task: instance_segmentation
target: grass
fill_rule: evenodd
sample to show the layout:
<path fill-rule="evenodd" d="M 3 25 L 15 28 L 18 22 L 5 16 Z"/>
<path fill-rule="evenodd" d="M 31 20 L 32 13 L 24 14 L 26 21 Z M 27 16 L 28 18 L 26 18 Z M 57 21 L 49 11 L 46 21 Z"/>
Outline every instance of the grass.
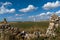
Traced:
<path fill-rule="evenodd" d="M 42 33 L 46 33 L 46 31 L 49 25 L 49 21 L 43 21 L 39 22 L 22 22 L 10 23 L 11 26 L 21 28 L 24 30 L 29 31 L 34 31 L 39 29 Z M 57 35 L 57 37 L 55 38 L 51 38 L 51 40 L 60 40 L 60 24 L 59 27 L 56 31 Z"/>
<path fill-rule="evenodd" d="M 38 30 L 38 29 L 42 31 L 46 31 L 46 27 L 47 29 L 49 25 L 49 22 L 47 21 L 42 21 L 40 22 L 16 22 L 14 23 L 10 22 L 10 24 L 12 27 L 16 27 L 26 30 L 30 30 L 31 32 L 34 28 L 34 30 Z"/>
<path fill-rule="evenodd" d="M 13 27 L 17 27 L 21 29 L 22 30 L 30 31 L 31 32 L 35 31 L 39 29 L 42 33 L 46 33 L 46 31 L 49 25 L 49 21 L 43 21 L 39 22 L 9 22 L 9 24 Z M 60 24 L 59 27 L 56 31 L 57 35 L 57 37 L 55 38 L 51 38 L 51 40 L 60 40 Z"/>

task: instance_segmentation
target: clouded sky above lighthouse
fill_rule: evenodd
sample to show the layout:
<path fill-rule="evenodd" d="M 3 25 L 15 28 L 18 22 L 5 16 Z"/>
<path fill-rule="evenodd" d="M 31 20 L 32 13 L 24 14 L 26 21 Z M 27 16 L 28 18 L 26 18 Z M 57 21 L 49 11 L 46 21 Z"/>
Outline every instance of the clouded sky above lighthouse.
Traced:
<path fill-rule="evenodd" d="M 56 14 L 59 16 L 60 16 L 60 0 L 0 0 L 0 21 L 4 20 L 2 19 L 5 18 L 9 21 L 33 21 L 33 20 L 37 21 L 44 20 L 48 20 L 51 15 L 55 13 Z"/>

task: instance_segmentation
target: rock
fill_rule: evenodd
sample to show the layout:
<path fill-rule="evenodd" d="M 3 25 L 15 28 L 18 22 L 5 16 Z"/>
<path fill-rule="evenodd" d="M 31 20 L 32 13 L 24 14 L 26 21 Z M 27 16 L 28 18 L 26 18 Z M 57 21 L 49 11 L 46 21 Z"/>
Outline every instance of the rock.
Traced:
<path fill-rule="evenodd" d="M 58 28 L 59 22 L 59 17 L 57 15 L 53 14 L 50 18 L 49 25 L 48 30 L 47 28 L 46 35 L 49 36 L 55 36 L 55 29 Z"/>

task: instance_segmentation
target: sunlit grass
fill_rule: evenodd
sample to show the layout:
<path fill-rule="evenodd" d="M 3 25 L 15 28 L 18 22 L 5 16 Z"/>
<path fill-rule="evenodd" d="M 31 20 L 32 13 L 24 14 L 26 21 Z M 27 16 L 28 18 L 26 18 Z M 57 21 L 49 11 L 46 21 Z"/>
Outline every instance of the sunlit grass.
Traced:
<path fill-rule="evenodd" d="M 49 25 L 49 21 L 42 21 L 40 22 L 19 22 L 11 23 L 9 24 L 13 27 L 17 27 L 24 30 L 32 32 L 38 30 L 39 29 L 42 33 L 46 33 L 46 31 Z M 57 37 L 55 38 L 51 38 L 51 40 L 60 40 L 60 24 L 59 27 L 56 31 L 57 35 Z M 41 39 L 40 38 L 40 40 L 41 40 Z"/>

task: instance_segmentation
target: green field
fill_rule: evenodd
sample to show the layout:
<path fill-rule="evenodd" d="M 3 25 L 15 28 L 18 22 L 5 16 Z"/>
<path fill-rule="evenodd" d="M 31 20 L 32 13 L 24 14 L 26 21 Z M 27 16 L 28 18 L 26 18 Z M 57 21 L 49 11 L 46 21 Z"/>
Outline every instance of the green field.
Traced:
<path fill-rule="evenodd" d="M 44 31 L 45 32 L 49 25 L 49 22 L 47 21 L 43 21 L 39 22 L 10 22 L 10 25 L 13 27 L 18 27 L 18 28 L 28 31 L 26 30 L 30 31 L 34 31 L 39 29 L 39 30 L 43 32 Z"/>
<path fill-rule="evenodd" d="M 34 31 L 39 30 L 43 33 L 46 33 L 46 31 L 49 25 L 49 21 L 43 21 L 39 22 L 10 22 L 10 25 L 13 27 L 17 27 L 21 29 L 22 30 L 30 31 L 30 32 Z M 56 31 L 57 35 L 57 37 L 53 39 L 52 37 L 51 40 L 60 40 L 60 24 L 59 27 Z"/>

